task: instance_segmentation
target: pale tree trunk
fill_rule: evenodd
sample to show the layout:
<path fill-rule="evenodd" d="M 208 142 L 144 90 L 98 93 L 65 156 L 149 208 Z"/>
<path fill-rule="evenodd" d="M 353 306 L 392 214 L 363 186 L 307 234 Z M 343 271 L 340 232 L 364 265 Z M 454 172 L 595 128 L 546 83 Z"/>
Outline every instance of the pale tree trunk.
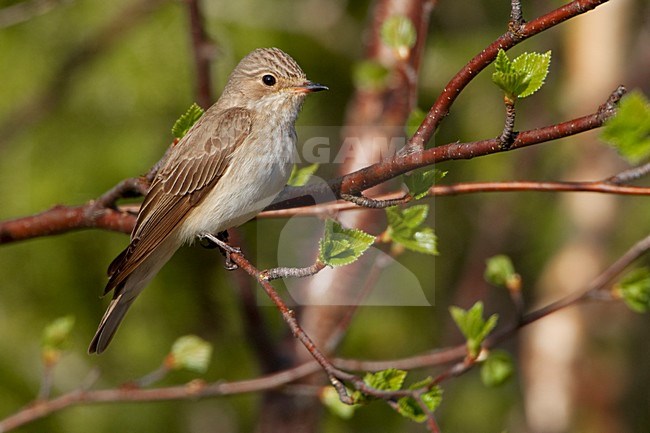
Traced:
<path fill-rule="evenodd" d="M 611 387 L 613 378 L 601 375 L 590 359 L 586 329 L 592 334 L 598 331 L 598 315 L 603 312 L 595 305 L 587 309 L 569 309 L 556 313 L 520 334 L 526 417 L 530 433 L 555 433 L 574 431 L 577 421 L 586 431 L 597 432 L 625 431 L 616 412 L 616 386 Z M 567 74 L 563 96 L 565 116 L 573 116 L 587 112 L 597 105 L 623 80 L 625 52 L 625 31 L 629 23 L 632 1 L 609 2 L 598 10 L 569 22 L 564 29 L 565 58 Z M 618 197 L 608 195 L 576 194 L 563 196 L 562 205 L 564 209 L 567 238 L 541 275 L 537 289 L 541 303 L 581 290 L 607 266 L 607 239 L 614 227 Z M 567 180 L 604 179 L 622 168 L 609 149 L 596 143 L 597 133 L 589 133 L 573 139 L 571 147 L 577 156 L 565 174 Z M 576 419 L 577 412 L 584 415 L 580 421 Z M 604 369 L 610 371 L 615 367 L 611 365 Z"/>

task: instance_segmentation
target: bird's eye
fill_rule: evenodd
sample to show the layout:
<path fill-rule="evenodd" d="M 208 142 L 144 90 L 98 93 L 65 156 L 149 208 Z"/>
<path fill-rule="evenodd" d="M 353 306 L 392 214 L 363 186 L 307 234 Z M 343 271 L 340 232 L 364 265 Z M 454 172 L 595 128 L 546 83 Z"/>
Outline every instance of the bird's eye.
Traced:
<path fill-rule="evenodd" d="M 268 86 L 272 86 L 276 84 L 276 79 L 273 75 L 267 74 L 262 77 L 262 79 L 263 83 Z"/>

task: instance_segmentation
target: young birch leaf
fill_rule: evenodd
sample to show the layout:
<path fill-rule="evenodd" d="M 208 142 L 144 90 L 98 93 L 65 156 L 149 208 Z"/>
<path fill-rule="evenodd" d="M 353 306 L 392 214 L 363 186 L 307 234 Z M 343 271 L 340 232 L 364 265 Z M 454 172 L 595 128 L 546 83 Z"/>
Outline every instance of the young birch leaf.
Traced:
<path fill-rule="evenodd" d="M 178 370 L 183 369 L 199 373 L 206 373 L 211 357 L 212 351 L 212 345 L 199 337 L 194 335 L 187 335 L 177 339 L 172 346 L 171 352 L 168 358 L 168 364 L 171 369 Z"/>
<path fill-rule="evenodd" d="M 380 31 L 382 40 L 386 45 L 395 49 L 401 58 L 407 58 L 409 49 L 415 45 L 417 34 L 415 27 L 410 19 L 403 15 L 394 15 L 384 21 Z"/>
<path fill-rule="evenodd" d="M 333 267 L 347 265 L 357 260 L 375 241 L 375 237 L 360 230 L 356 229 L 346 229 L 333 220 L 327 219 L 325 225 L 325 231 L 319 245 L 319 260 L 323 263 Z"/>
<path fill-rule="evenodd" d="M 520 98 L 524 98 L 533 94 L 541 88 L 548 74 L 551 57 L 551 50 L 543 54 L 535 53 L 525 53 L 513 60 L 512 65 L 513 69 L 519 73 L 524 75 L 524 81 L 527 85 L 516 94 Z"/>
<path fill-rule="evenodd" d="M 486 263 L 486 269 L 484 275 L 485 280 L 496 286 L 509 287 L 509 282 L 514 279 L 518 279 L 519 277 L 515 270 L 511 260 L 507 255 L 497 255 L 488 259 Z"/>
<path fill-rule="evenodd" d="M 501 350 L 497 350 L 491 352 L 486 360 L 482 363 L 480 372 L 482 381 L 485 386 L 492 387 L 500 386 L 508 380 L 512 375 L 514 371 L 514 364 L 512 358 L 509 353 Z"/>
<path fill-rule="evenodd" d="M 544 54 L 534 53 L 524 53 L 511 62 L 503 50 L 499 50 L 497 57 L 494 62 L 495 70 L 492 76 L 493 82 L 499 86 L 506 94 L 510 99 L 523 98 L 531 95 L 541 88 L 548 73 L 551 55 L 550 51 Z"/>
<path fill-rule="evenodd" d="M 172 132 L 173 136 L 179 139 L 183 137 L 202 115 L 203 115 L 204 111 L 202 108 L 195 103 L 193 103 L 186 112 L 182 115 L 178 119 L 175 123 L 172 128 Z"/>
<path fill-rule="evenodd" d="M 440 180 L 448 173 L 437 169 L 430 170 L 418 170 L 407 176 L 404 176 L 404 182 L 408 188 L 410 194 L 416 201 L 428 195 L 428 191 L 435 183 L 435 182 Z"/>
<path fill-rule="evenodd" d="M 503 49 L 499 49 L 497 56 L 494 62 L 496 72 L 504 74 L 508 74 L 513 72 L 512 63 Z"/>
<path fill-rule="evenodd" d="M 365 384 L 378 390 L 389 391 L 397 391 L 401 388 L 407 375 L 406 371 L 390 368 L 388 369 L 372 373 L 366 373 L 363 380 Z"/>
<path fill-rule="evenodd" d="M 437 238 L 431 228 L 422 226 L 428 214 L 429 205 L 416 205 L 402 211 L 399 207 L 394 207 L 387 208 L 386 212 L 389 226 L 387 232 L 389 237 L 395 242 L 413 251 L 434 255 L 438 255 L 437 246 Z"/>
<path fill-rule="evenodd" d="M 521 90 L 523 85 L 522 82 L 524 78 L 522 74 L 514 70 L 512 63 L 506 54 L 504 50 L 500 49 L 494 62 L 495 70 L 492 76 L 492 81 L 503 90 L 510 99 L 515 99 L 517 95 L 517 92 Z"/>
<path fill-rule="evenodd" d="M 75 321 L 75 317 L 70 315 L 58 318 L 53 321 L 45 327 L 42 334 L 41 351 L 42 360 L 47 365 L 53 365 L 58 361 L 62 353 L 70 345 L 70 337 Z"/>
<path fill-rule="evenodd" d="M 429 209 L 429 205 L 416 205 L 405 209 L 402 212 L 402 219 L 401 223 L 406 227 L 410 229 L 416 229 L 424 223 L 427 217 Z"/>
<path fill-rule="evenodd" d="M 405 417 L 419 423 L 426 421 L 427 415 L 417 401 L 412 397 L 403 397 L 398 400 L 398 412 Z M 442 401 L 442 389 L 435 385 L 431 390 L 421 395 L 422 402 L 426 405 L 427 409 L 432 412 L 439 406 Z"/>
<path fill-rule="evenodd" d="M 477 301 L 468 311 L 452 305 L 449 310 L 452 317 L 466 339 L 469 354 L 473 357 L 477 357 L 480 351 L 481 344 L 487 336 L 496 326 L 498 319 L 498 315 L 494 314 L 487 319 L 487 321 L 483 319 L 483 305 L 481 301 Z"/>
<path fill-rule="evenodd" d="M 615 292 L 622 298 L 629 308 L 638 313 L 644 313 L 650 310 L 650 269 L 643 267 L 630 272 L 622 278 L 615 288 Z"/>
<path fill-rule="evenodd" d="M 291 186 L 297 187 L 305 185 L 309 180 L 312 175 L 316 172 L 319 166 L 318 162 L 304 167 L 298 168 L 298 166 L 294 164 L 290 177 L 287 184 Z"/>
<path fill-rule="evenodd" d="M 601 139 L 613 146 L 619 153 L 624 158 L 631 163 L 635 164 L 647 158 L 650 154 L 650 104 L 644 95 L 638 91 L 634 91 L 622 98 L 615 116 L 607 120 L 601 134 Z"/>

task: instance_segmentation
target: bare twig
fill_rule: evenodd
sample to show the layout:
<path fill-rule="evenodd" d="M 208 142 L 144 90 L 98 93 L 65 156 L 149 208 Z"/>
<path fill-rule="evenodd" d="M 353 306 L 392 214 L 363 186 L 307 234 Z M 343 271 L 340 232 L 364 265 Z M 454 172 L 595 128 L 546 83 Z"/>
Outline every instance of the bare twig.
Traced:
<path fill-rule="evenodd" d="M 98 390 L 87 390 L 87 386 L 52 399 L 33 403 L 14 414 L 0 421 L 0 432 L 6 432 L 74 405 L 142 401 L 160 401 L 203 398 L 262 391 L 276 388 L 318 371 L 323 366 L 318 362 L 312 361 L 281 372 L 254 379 L 234 382 L 222 382 L 207 384 L 197 381 L 181 386 L 152 389 L 125 388 Z M 457 361 L 452 367 L 439 375 L 424 390 L 430 389 L 434 385 L 461 374 L 473 366 L 474 362 L 466 356 L 466 344 L 456 346 L 402 359 L 378 361 L 367 361 L 347 359 L 333 359 L 333 374 L 341 374 L 343 380 L 352 380 L 358 388 L 375 396 L 388 398 L 412 395 L 412 390 L 383 393 L 361 385 L 358 377 L 343 373 L 340 369 L 363 371 L 375 371 L 390 368 L 411 369 L 443 365 Z M 635 244 L 617 260 L 586 287 L 585 291 L 574 294 L 525 315 L 523 320 L 488 337 L 482 346 L 486 349 L 494 347 L 513 335 L 520 329 L 560 310 L 592 298 L 591 294 L 604 290 L 631 264 L 650 250 L 650 235 Z M 256 278 L 263 284 L 269 284 L 260 278 L 259 273 L 251 266 L 249 274 L 257 274 Z M 238 260 L 241 267 L 248 262 L 237 254 L 234 259 Z"/>
<path fill-rule="evenodd" d="M 274 268 L 262 271 L 259 277 L 268 281 L 285 278 L 300 278 L 312 276 L 319 272 L 327 266 L 318 260 L 312 265 L 307 267 L 297 268 L 282 267 Z"/>
<path fill-rule="evenodd" d="M 242 254 L 236 253 L 231 253 L 231 259 L 241 268 L 250 275 L 258 280 L 265 292 L 280 311 L 283 318 L 290 328 L 293 334 L 304 346 L 327 374 L 331 383 L 337 391 L 341 400 L 345 403 L 352 404 L 351 398 L 347 393 L 346 389 L 341 380 L 349 380 L 355 377 L 336 368 L 322 353 L 307 334 L 301 328 L 296 319 L 293 311 L 289 309 L 270 283 L 266 279 L 264 274 L 253 266 Z"/>
<path fill-rule="evenodd" d="M 501 148 L 499 138 L 464 143 L 452 143 L 427 149 L 423 151 L 397 155 L 367 167 L 329 181 L 326 185 L 318 184 L 297 188 L 285 189 L 266 210 L 271 210 L 298 207 L 308 204 L 319 203 L 331 200 L 332 191 L 337 198 L 342 193 L 353 195 L 405 173 L 416 169 L 449 160 L 468 159 L 506 151 Z M 607 108 L 613 95 L 618 95 L 620 88 L 614 91 L 606 103 L 599 107 L 598 111 L 592 114 L 549 126 L 519 132 L 508 150 L 518 149 L 574 135 L 600 127 L 615 112 Z"/>
<path fill-rule="evenodd" d="M 650 171 L 650 162 L 628 169 L 613 176 L 607 179 L 606 181 L 612 184 L 618 185 L 622 185 L 633 181 L 641 178 L 647 175 Z"/>
<path fill-rule="evenodd" d="M 514 100 L 506 96 L 504 100 L 506 111 L 506 116 L 502 133 L 499 138 L 500 143 L 501 147 L 505 150 L 509 149 L 513 142 L 515 137 L 514 128 L 516 113 L 515 104 Z"/>
<path fill-rule="evenodd" d="M 522 11 L 521 2 L 520 0 L 511 0 L 511 10 L 509 24 L 509 30 L 513 33 L 517 35 L 521 32 L 521 29 L 525 22 Z"/>
<path fill-rule="evenodd" d="M 342 193 L 341 195 L 341 199 L 351 202 L 358 206 L 371 209 L 381 209 L 390 207 L 398 205 L 406 202 L 410 200 L 411 198 L 409 194 L 405 194 L 398 198 L 390 199 L 380 199 L 370 198 L 365 196 L 361 194 L 357 195 L 353 195 Z"/>

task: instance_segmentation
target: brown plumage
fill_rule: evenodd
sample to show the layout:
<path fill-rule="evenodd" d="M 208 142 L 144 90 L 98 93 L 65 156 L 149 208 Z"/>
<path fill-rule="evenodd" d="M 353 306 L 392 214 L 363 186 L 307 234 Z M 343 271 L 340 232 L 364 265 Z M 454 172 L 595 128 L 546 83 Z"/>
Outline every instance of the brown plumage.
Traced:
<path fill-rule="evenodd" d="M 101 353 L 111 341 L 118 326 L 135 298 L 181 245 L 192 241 L 198 236 L 215 234 L 241 224 L 253 217 L 267 205 L 284 186 L 291 170 L 291 157 L 296 139 L 294 124 L 306 93 L 327 88 L 308 81 L 304 73 L 293 59 L 278 48 L 255 50 L 243 59 L 232 73 L 221 97 L 171 150 L 156 176 L 143 202 L 128 246 L 109 266 L 109 280 L 104 293 L 114 290 L 113 298 L 89 347 L 89 352 Z"/>

